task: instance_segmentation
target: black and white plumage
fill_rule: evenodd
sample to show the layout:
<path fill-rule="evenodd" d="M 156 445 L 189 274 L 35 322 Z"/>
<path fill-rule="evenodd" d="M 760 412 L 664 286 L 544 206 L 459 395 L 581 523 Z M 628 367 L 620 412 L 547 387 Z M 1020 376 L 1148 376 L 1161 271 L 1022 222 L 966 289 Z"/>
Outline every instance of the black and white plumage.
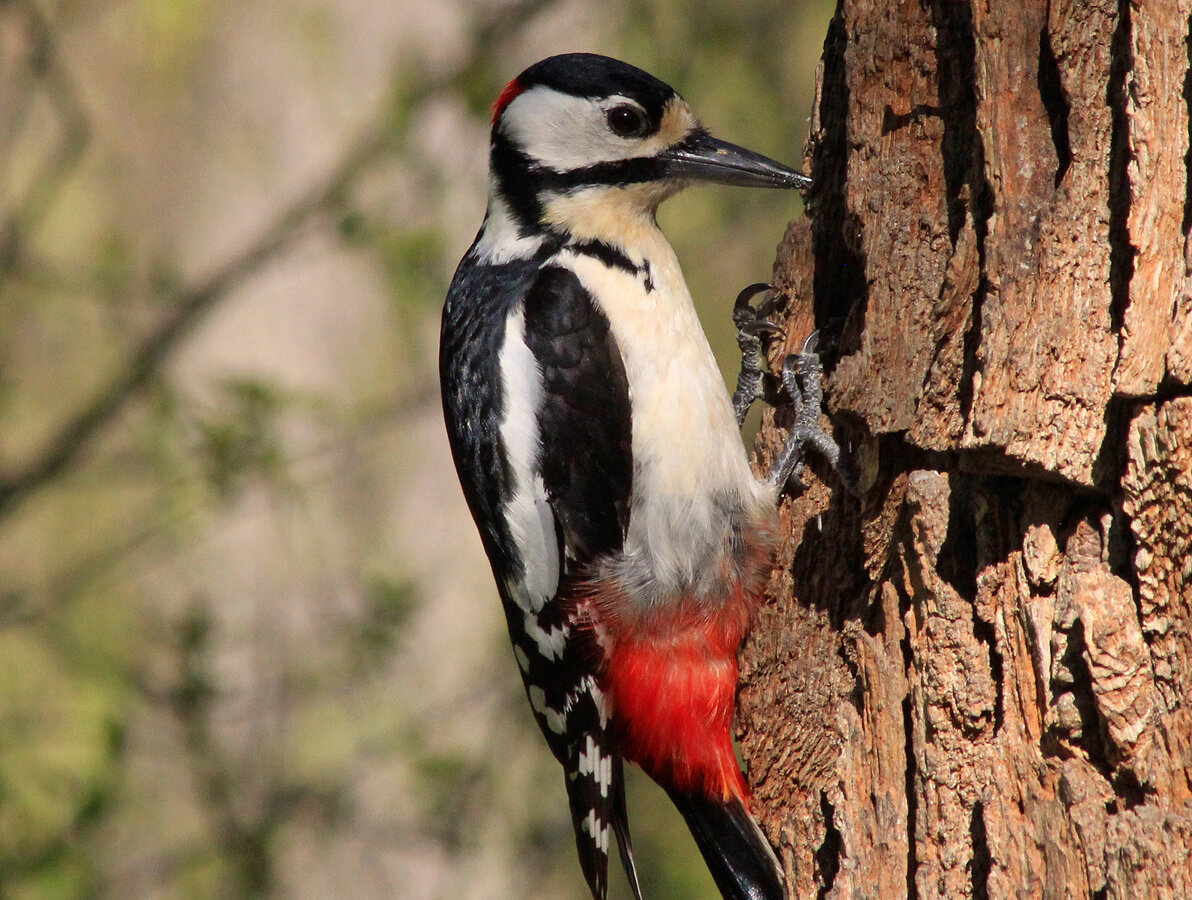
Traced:
<path fill-rule="evenodd" d="M 730 401 L 675 258 L 654 218 L 658 204 L 693 180 L 783 188 L 808 186 L 806 177 L 764 157 L 712 138 L 673 89 L 636 68 L 605 57 L 572 53 L 538 62 L 511 82 L 494 107 L 488 211 L 480 232 L 458 268 L 444 307 L 440 356 L 443 402 L 453 456 L 501 594 L 514 651 L 537 722 L 564 771 L 581 865 L 595 899 L 606 897 L 608 849 L 614 834 L 633 890 L 640 899 L 625 812 L 622 760 L 635 761 L 668 790 L 687 819 L 725 897 L 773 900 L 786 896 L 776 858 L 747 812 L 748 792 L 733 756 L 729 729 L 735 693 L 736 653 L 768 576 L 775 515 L 775 487 L 752 476 Z"/>

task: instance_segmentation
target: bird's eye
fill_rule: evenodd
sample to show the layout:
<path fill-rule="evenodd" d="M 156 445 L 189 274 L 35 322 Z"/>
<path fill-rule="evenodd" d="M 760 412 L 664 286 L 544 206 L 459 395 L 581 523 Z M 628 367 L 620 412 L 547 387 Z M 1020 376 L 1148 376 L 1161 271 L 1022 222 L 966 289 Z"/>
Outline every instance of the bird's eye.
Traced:
<path fill-rule="evenodd" d="M 607 113 L 607 121 L 610 128 L 614 133 L 623 138 L 640 137 L 646 134 L 650 125 L 643 110 L 635 106 L 625 104 L 612 107 Z"/>

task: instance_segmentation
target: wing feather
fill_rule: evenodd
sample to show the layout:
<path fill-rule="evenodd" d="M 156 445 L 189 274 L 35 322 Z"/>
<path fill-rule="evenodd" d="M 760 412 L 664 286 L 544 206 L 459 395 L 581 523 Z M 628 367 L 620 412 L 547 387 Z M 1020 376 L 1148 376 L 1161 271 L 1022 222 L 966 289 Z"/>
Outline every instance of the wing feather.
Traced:
<path fill-rule="evenodd" d="M 627 526 L 632 479 L 631 423 L 628 382 L 623 361 L 607 320 L 573 271 L 560 266 L 547 266 L 530 287 L 525 300 L 525 339 L 542 372 L 542 403 L 537 417 L 542 448 L 540 469 L 550 503 L 559 525 L 564 552 L 573 569 L 621 548 Z"/>
<path fill-rule="evenodd" d="M 567 732 L 552 747 L 563 765 L 581 867 L 594 897 L 606 897 L 610 834 L 616 833 L 631 883 L 637 891 L 628 834 L 621 765 L 608 734 L 604 700 L 594 668 L 597 657 L 589 636 L 576 620 L 580 614 L 568 592 L 571 576 L 601 556 L 621 550 L 628 522 L 632 479 L 631 423 L 628 384 L 623 361 L 607 319 L 571 269 L 548 265 L 529 288 L 524 305 L 526 345 L 539 365 L 541 396 L 536 420 L 541 450 L 536 470 L 554 518 L 560 550 L 560 594 L 557 605 L 572 633 L 563 657 L 551 665 L 552 672 L 532 673 L 549 683 L 545 707 L 564 711 Z"/>
<path fill-rule="evenodd" d="M 474 268 L 453 282 L 445 315 L 440 364 L 449 437 L 465 493 L 485 543 L 504 604 L 511 640 L 536 720 L 564 771 L 581 865 L 595 899 L 606 897 L 609 836 L 615 833 L 634 894 L 639 894 L 629 841 L 621 763 L 611 742 L 598 668 L 599 656 L 574 595 L 575 576 L 600 557 L 620 551 L 628 524 L 633 470 L 629 389 L 624 364 L 607 319 L 573 271 L 563 266 L 528 262 L 499 267 Z M 520 299 L 496 307 L 491 301 L 506 297 L 519 280 L 526 286 Z"/>

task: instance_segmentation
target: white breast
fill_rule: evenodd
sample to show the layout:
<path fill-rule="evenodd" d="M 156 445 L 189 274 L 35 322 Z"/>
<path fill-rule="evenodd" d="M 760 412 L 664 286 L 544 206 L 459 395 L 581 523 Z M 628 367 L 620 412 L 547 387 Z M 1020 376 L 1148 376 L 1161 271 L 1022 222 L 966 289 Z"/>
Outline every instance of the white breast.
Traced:
<path fill-rule="evenodd" d="M 737 427 L 728 392 L 700 324 L 673 250 L 655 227 L 640 235 L 629 254 L 635 263 L 648 261 L 653 290 L 647 291 L 642 276 L 609 267 L 590 257 L 577 255 L 566 260 L 606 313 L 625 362 L 632 407 L 632 445 L 635 465 L 631 516 L 625 551 L 637 579 L 654 581 L 646 590 L 652 602 L 706 584 L 711 568 L 721 572 L 732 523 L 726 510 L 734 506 L 747 511 L 774 504 L 772 492 L 753 477 Z"/>

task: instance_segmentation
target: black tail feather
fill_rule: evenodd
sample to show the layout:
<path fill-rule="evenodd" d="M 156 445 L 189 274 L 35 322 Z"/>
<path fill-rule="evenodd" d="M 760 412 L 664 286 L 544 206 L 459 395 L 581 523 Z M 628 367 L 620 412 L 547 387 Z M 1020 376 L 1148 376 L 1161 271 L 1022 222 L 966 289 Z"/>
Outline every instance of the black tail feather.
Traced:
<path fill-rule="evenodd" d="M 608 847 L 611 835 L 615 835 L 622 864 L 636 900 L 643 900 L 636 871 L 628 823 L 622 758 L 606 750 L 606 733 L 598 731 L 584 736 L 583 744 L 577 743 L 566 763 L 567 789 L 581 868 L 594 900 L 605 900 L 608 888 Z M 581 747 L 584 759 L 581 765 Z"/>
<path fill-rule="evenodd" d="M 726 801 L 715 800 L 702 796 L 668 789 L 669 796 L 683 816 L 715 881 L 725 900 L 788 900 L 782 869 L 771 847 L 739 798 L 733 797 Z"/>
<path fill-rule="evenodd" d="M 598 783 L 588 774 L 581 773 L 573 767 L 567 774 L 567 789 L 576 841 L 576 845 L 581 868 L 594 900 L 607 900 L 607 870 L 608 864 L 607 843 L 609 820 L 609 799 L 601 795 Z"/>
<path fill-rule="evenodd" d="M 622 759 L 615 756 L 613 763 L 613 796 L 612 821 L 617 840 L 620 857 L 627 878 L 636 900 L 643 900 L 636 870 L 628 823 Z"/>

